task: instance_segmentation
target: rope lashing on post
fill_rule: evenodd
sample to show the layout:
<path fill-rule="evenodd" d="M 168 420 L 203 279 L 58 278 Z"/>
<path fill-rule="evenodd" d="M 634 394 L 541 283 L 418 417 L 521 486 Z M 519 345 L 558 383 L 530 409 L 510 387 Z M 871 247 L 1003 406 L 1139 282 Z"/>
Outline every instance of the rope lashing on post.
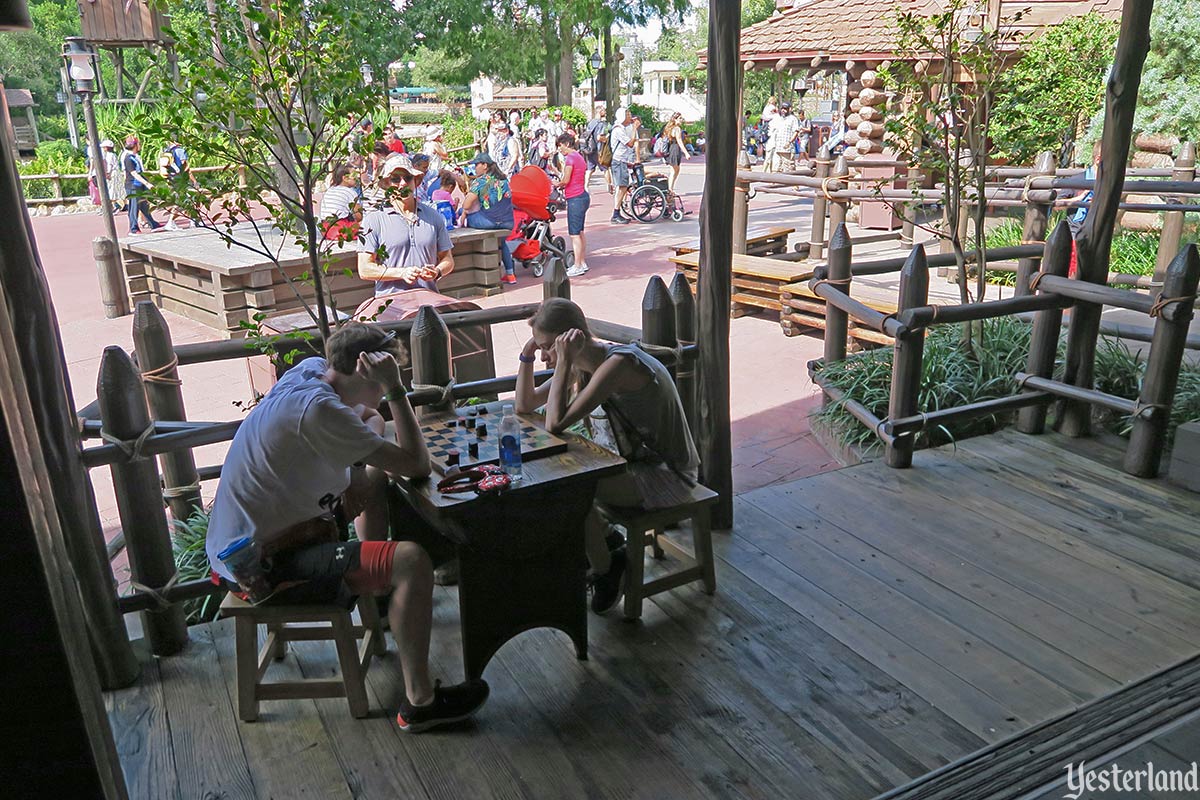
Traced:
<path fill-rule="evenodd" d="M 1038 287 L 1041 279 L 1049 273 L 1039 270 L 1031 275 L 1029 281 L 1029 288 L 1030 292 L 1034 292 L 1038 291 Z"/>
<path fill-rule="evenodd" d="M 1035 177 L 1042 177 L 1032 174 L 1025 177 L 1021 198 L 1021 202 L 1027 205 L 1029 204 L 1029 193 L 1031 189 L 1031 184 Z"/>
<path fill-rule="evenodd" d="M 414 391 L 436 391 L 442 396 L 433 404 L 438 405 L 448 405 L 452 403 L 453 399 L 453 390 L 456 385 L 454 378 L 451 378 L 446 385 L 413 383 L 412 387 Z"/>
<path fill-rule="evenodd" d="M 1159 292 L 1154 303 L 1148 313 L 1151 318 L 1159 317 L 1162 311 L 1172 304 L 1181 303 L 1192 304 L 1196 299 L 1196 295 L 1172 297 L 1164 297 L 1162 292 Z"/>
<path fill-rule="evenodd" d="M 176 499 L 200 492 L 201 487 L 199 482 L 173 487 L 164 487 L 162 495 L 165 500 Z"/>
<path fill-rule="evenodd" d="M 840 279 L 825 278 L 817 279 L 810 284 L 810 288 L 815 292 L 817 286 L 824 284 L 833 286 L 843 292 L 849 294 L 846 290 L 851 284 L 852 278 L 838 278 Z"/>
<path fill-rule="evenodd" d="M 165 610 L 173 604 L 165 598 L 164 593 L 169 591 L 175 587 L 178 583 L 180 578 L 179 572 L 177 570 L 168 581 L 157 589 L 152 588 L 133 580 L 130 581 L 130 586 L 137 591 L 149 596 L 156 606 L 157 610 Z"/>
<path fill-rule="evenodd" d="M 843 176 L 830 176 L 823 179 L 821 184 L 820 189 L 826 201 L 831 203 L 836 202 L 836 198 L 833 197 L 828 187 L 832 183 L 839 183 Z"/>
<path fill-rule="evenodd" d="M 880 333 L 887 333 L 886 327 L 889 320 L 898 320 L 898 312 L 892 312 L 884 315 L 879 322 L 877 329 Z"/>
<path fill-rule="evenodd" d="M 152 420 L 147 427 L 136 439 L 130 440 L 120 439 L 101 429 L 100 436 L 103 440 L 117 447 L 126 457 L 127 461 L 134 461 L 149 457 L 143 455 L 141 451 L 147 440 L 155 431 L 155 424 Z"/>
<path fill-rule="evenodd" d="M 1143 403 L 1140 399 L 1135 402 L 1134 408 L 1130 415 L 1131 418 L 1147 418 L 1147 412 L 1165 411 L 1169 410 L 1169 404 L 1159 403 Z"/>
<path fill-rule="evenodd" d="M 169 374 L 178 368 L 178 357 L 173 354 L 171 360 L 162 366 L 152 369 L 146 370 L 141 372 L 141 378 L 144 382 L 178 386 L 182 384 L 182 380 L 177 377 L 173 377 Z"/>
<path fill-rule="evenodd" d="M 928 414 L 922 411 L 915 414 L 920 417 L 920 422 L 919 426 L 910 430 L 906 430 L 892 435 L 893 440 L 906 436 L 915 436 L 927 427 L 928 421 Z M 882 428 L 890 422 L 890 418 L 885 416 L 875 427 L 875 433 L 878 438 L 883 438 Z"/>
<path fill-rule="evenodd" d="M 694 373 L 694 369 L 683 369 L 685 363 L 684 358 L 684 349 L 689 346 L 696 345 L 695 341 L 679 339 L 677 341 L 678 345 L 675 349 L 675 353 L 680 375 L 690 375 Z"/>

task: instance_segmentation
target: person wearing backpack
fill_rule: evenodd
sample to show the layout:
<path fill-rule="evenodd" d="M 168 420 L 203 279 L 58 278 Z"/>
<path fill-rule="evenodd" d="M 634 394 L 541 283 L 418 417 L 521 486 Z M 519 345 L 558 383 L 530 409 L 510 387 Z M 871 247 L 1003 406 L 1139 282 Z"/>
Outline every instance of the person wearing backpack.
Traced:
<path fill-rule="evenodd" d="M 586 184 L 590 184 L 594 172 L 598 167 L 605 175 L 609 191 L 613 192 L 608 166 L 611 162 L 611 149 L 609 149 L 607 162 L 602 164 L 600 160 L 602 150 L 608 143 L 608 126 L 605 119 L 604 108 L 603 104 L 595 104 L 593 111 L 593 118 L 588 123 L 584 130 L 579 151 L 587 160 Z"/>
<path fill-rule="evenodd" d="M 527 164 L 539 167 L 544 171 L 548 171 L 550 152 L 548 142 L 548 133 L 546 128 L 539 128 L 533 134 L 526 156 Z"/>
<path fill-rule="evenodd" d="M 187 152 L 176 139 L 172 138 L 163 149 L 159 157 L 158 166 L 159 176 L 175 185 L 181 191 L 187 184 L 196 185 L 195 179 L 190 173 Z M 179 230 L 178 221 L 182 220 L 187 221 L 187 215 L 177 206 L 171 206 L 166 209 L 169 216 L 165 229 L 169 231 Z"/>

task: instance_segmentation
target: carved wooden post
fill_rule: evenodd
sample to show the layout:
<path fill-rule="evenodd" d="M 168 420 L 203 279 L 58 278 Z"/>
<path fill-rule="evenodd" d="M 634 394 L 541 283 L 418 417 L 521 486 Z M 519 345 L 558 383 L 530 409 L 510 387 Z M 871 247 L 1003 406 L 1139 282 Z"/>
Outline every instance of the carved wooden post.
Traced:
<path fill-rule="evenodd" d="M 543 300 L 558 297 L 565 299 L 571 299 L 570 281 L 566 274 L 566 265 L 561 259 L 551 258 L 545 266 L 542 278 L 543 282 Z M 501 246 L 505 246 L 502 241 Z"/>
<path fill-rule="evenodd" d="M 696 313 L 695 300 L 689 283 L 684 273 L 678 271 L 670 284 L 669 291 L 675 314 L 675 334 L 680 347 L 696 344 Z M 695 360 L 681 360 L 676 370 L 676 383 L 691 430 L 695 433 L 696 417 L 695 374 Z"/>
<path fill-rule="evenodd" d="M 1197 288 L 1200 278 L 1200 255 L 1195 244 L 1190 244 L 1175 257 L 1168 269 L 1156 306 L 1156 321 L 1144 379 L 1138 401 L 1140 413 L 1135 413 L 1132 432 L 1124 460 L 1124 470 L 1139 477 L 1156 477 L 1166 439 L 1167 428 L 1189 327 L 1193 317 Z"/>
<path fill-rule="evenodd" d="M 848 188 L 847 179 L 849 175 L 848 163 L 844 156 L 839 156 L 832 167 L 829 178 L 830 191 L 838 191 Z M 842 199 L 834 199 L 829 206 L 829 230 L 834 231 L 841 225 L 845 223 L 849 201 Z"/>
<path fill-rule="evenodd" d="M 734 189 L 732 226 L 733 230 L 733 252 L 743 254 L 747 253 L 748 209 L 750 185 L 748 181 L 738 179 L 735 183 Z M 744 148 L 740 148 L 737 162 L 739 170 L 750 170 L 749 157 Z"/>
<path fill-rule="evenodd" d="M 1170 211 L 1164 213 L 1163 225 L 1158 247 L 1154 277 L 1155 282 L 1161 283 L 1165 278 L 1167 269 L 1179 251 L 1184 221 L 1184 211 Z M 1183 142 L 1172 174 L 1172 181 L 1193 181 L 1196 175 L 1195 162 L 1195 146 L 1190 142 Z"/>
<path fill-rule="evenodd" d="M 921 378 L 925 330 L 919 329 L 903 333 L 896 337 L 888 413 L 888 417 L 893 420 L 917 414 Z M 919 244 L 914 246 L 901 271 L 899 293 L 898 312 L 926 305 L 928 300 L 929 278 L 924 247 Z M 895 468 L 911 467 L 914 441 L 917 431 L 912 434 L 898 436 L 886 449 L 885 457 L 887 465 Z"/>
<path fill-rule="evenodd" d="M 134 314 L 133 336 L 146 395 L 153 418 L 164 421 L 185 421 L 186 415 L 177 366 L 169 327 L 156 305 L 150 301 L 139 301 Z M 184 521 L 197 509 L 201 508 L 201 500 L 199 479 L 192 450 L 182 449 L 163 454 L 160 459 L 164 482 L 164 495 L 175 520 Z"/>
<path fill-rule="evenodd" d="M 104 431 L 107 435 L 128 444 L 130 460 L 115 463 L 110 467 L 133 580 L 153 591 L 159 591 L 177 576 L 156 464 L 153 458 L 142 456 L 136 443 L 152 425 L 140 379 L 129 357 L 119 346 L 105 347 L 101 362 L 97 394 Z M 183 647 L 188 637 L 183 608 L 178 604 L 158 606 L 144 612 L 144 628 L 154 655 L 172 655 Z"/>
<path fill-rule="evenodd" d="M 642 301 L 642 341 L 649 344 L 672 349 L 677 347 L 675 308 L 670 293 L 661 277 L 655 275 L 649 279 Z M 673 377 L 677 371 L 677 367 L 672 366 L 671 370 Z"/>
<path fill-rule="evenodd" d="M 841 223 L 832 233 L 828 258 L 828 269 L 827 282 L 846 293 L 850 294 L 852 249 L 852 243 L 845 225 Z M 848 313 L 830 303 L 825 303 L 824 363 L 828 365 L 845 359 L 847 345 Z"/>
<path fill-rule="evenodd" d="M 1043 309 L 1036 313 L 1033 321 L 1030 348 L 1027 358 L 1026 373 L 1033 376 L 1048 378 L 1052 377 L 1057 351 L 1063 313 L 1062 309 Z M 1045 244 L 1041 265 L 1043 274 L 1065 277 L 1068 273 L 1073 242 L 1069 226 L 1065 220 L 1055 228 Z M 1045 429 L 1048 405 L 1042 404 L 1021 409 L 1018 414 L 1017 428 L 1020 432 L 1031 434 L 1042 434 Z"/>
<path fill-rule="evenodd" d="M 1022 244 L 1032 244 L 1043 240 L 1046 234 L 1053 195 L 1053 190 L 1046 194 L 1048 201 L 1043 203 L 1032 202 L 1028 197 L 1033 193 L 1027 190 L 1026 195 L 1027 205 L 1023 223 Z M 1021 258 L 1018 262 L 1015 292 L 1017 296 L 1033 294 L 1028 285 L 1030 278 L 1039 267 L 1039 259 L 1035 257 Z M 1047 176 L 1054 177 L 1056 164 L 1053 154 L 1047 150 L 1038 155 L 1031 178 Z"/>
<path fill-rule="evenodd" d="M 121 261 L 119 257 L 117 243 L 106 237 L 98 237 L 93 240 L 93 255 L 97 270 L 105 318 L 112 319 L 129 314 L 128 293 Z"/>
<path fill-rule="evenodd" d="M 823 191 L 818 190 L 814 196 L 809 244 L 809 259 L 817 260 L 821 258 L 823 253 L 825 236 L 825 220 L 828 209 L 828 202 Z M 822 145 L 816 157 L 815 176 L 818 180 L 824 181 L 830 175 L 831 160 L 830 153 L 827 145 Z"/>
<path fill-rule="evenodd" d="M 414 389 L 433 388 L 441 389 L 451 383 L 452 373 L 450 336 L 447 326 L 435 309 L 429 305 L 423 305 L 419 310 L 410 332 L 410 349 L 412 364 Z M 418 408 L 419 416 L 424 417 L 451 409 L 455 403 L 448 393 L 442 400 Z"/>

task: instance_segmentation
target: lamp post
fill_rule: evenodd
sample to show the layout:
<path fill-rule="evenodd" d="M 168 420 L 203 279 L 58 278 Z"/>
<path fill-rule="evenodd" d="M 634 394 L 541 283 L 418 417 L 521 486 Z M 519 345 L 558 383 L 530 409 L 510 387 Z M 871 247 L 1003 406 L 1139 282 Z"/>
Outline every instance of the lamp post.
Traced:
<path fill-rule="evenodd" d="M 101 148 L 93 104 L 93 96 L 97 90 L 96 54 L 88 48 L 86 41 L 80 37 L 67 37 L 64 44 L 63 55 L 69 77 L 73 85 L 67 88 L 80 96 L 84 113 L 88 146 L 100 200 L 102 218 L 105 224 L 107 239 L 99 238 L 93 242 L 93 250 L 99 272 L 101 292 L 107 318 L 115 318 L 129 314 L 127 288 L 119 257 L 118 240 L 111 201 L 108 190 L 106 162 Z"/>

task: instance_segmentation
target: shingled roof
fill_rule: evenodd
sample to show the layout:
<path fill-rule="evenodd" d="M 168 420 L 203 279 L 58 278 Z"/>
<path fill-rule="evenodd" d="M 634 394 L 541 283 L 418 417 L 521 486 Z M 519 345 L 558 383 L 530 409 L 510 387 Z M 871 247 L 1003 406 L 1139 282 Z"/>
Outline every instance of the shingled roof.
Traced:
<path fill-rule="evenodd" d="M 936 0 L 813 0 L 777 13 L 768 19 L 743 29 L 741 35 L 741 58 L 763 66 L 776 63 L 779 58 L 807 62 L 817 55 L 832 60 L 858 60 L 883 59 L 891 56 L 896 36 L 893 22 L 897 9 L 926 14 L 942 6 Z M 1024 36 L 1071 17 L 1093 12 L 1112 18 L 1120 18 L 1122 0 L 1008 0 L 1002 8 L 1006 19 L 1019 10 L 1025 10 L 1023 17 L 1014 27 Z M 702 64 L 706 61 L 706 52 L 699 57 Z"/>

